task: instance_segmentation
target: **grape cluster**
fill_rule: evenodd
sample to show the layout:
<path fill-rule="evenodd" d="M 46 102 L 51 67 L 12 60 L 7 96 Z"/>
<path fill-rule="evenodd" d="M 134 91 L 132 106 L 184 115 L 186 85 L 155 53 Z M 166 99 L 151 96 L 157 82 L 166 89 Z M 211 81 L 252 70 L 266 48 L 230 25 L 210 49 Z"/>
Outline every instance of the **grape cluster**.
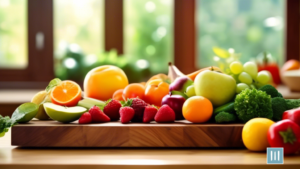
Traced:
<path fill-rule="evenodd" d="M 236 93 L 239 93 L 245 89 L 249 88 L 251 89 L 255 88 L 259 88 L 259 87 L 269 83 L 271 79 L 271 77 L 270 72 L 263 70 L 265 71 L 262 71 L 258 72 L 258 69 L 256 63 L 252 62 L 246 62 L 243 66 L 242 63 L 238 61 L 235 61 L 230 64 L 230 70 L 232 74 L 232 77 L 235 78 L 235 79 L 237 83 Z"/>

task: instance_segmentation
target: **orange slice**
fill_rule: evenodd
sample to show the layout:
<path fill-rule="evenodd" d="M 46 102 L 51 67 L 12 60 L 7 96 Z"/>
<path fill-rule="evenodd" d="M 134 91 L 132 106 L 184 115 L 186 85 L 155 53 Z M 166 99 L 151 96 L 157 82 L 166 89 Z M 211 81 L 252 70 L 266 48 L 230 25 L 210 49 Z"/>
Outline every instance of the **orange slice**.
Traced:
<path fill-rule="evenodd" d="M 81 91 L 82 93 L 80 86 L 76 83 L 72 81 L 63 81 L 61 84 L 53 88 L 52 92 L 51 93 L 51 99 L 52 103 L 59 105 L 71 107 L 72 106 L 76 106 L 79 101 L 81 98 Z"/>

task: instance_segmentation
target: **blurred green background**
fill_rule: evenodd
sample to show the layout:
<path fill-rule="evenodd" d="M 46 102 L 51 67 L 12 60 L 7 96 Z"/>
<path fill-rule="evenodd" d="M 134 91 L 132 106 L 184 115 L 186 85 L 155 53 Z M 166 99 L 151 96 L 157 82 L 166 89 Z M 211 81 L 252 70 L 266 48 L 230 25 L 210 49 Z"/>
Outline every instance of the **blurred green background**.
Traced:
<path fill-rule="evenodd" d="M 107 64 L 116 65 L 123 69 L 129 77 L 130 82 L 144 81 L 151 76 L 158 73 L 167 73 L 167 63 L 173 60 L 173 19 L 174 0 L 124 0 L 124 54 L 120 57 L 115 50 L 104 52 L 104 0 L 54 0 L 54 42 L 55 52 L 54 61 L 55 75 L 62 79 L 69 79 L 81 81 L 89 70 L 94 67 Z M 235 53 L 243 63 L 253 58 L 263 51 L 269 51 L 280 65 L 283 61 L 284 41 L 284 16 L 285 2 L 281 0 L 199 0 L 196 7 L 197 43 L 197 62 L 195 63 L 198 68 L 213 65 L 217 65 L 212 48 L 220 47 Z M 27 64 L 27 0 L 0 0 L 0 68 L 26 68 Z"/>

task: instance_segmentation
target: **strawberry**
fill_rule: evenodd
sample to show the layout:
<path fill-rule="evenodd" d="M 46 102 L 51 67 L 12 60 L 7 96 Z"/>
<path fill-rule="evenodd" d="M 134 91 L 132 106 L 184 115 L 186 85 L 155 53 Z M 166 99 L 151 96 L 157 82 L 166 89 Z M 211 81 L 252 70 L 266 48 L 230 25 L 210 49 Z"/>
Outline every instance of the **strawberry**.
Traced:
<path fill-rule="evenodd" d="M 143 118 L 143 122 L 146 123 L 148 123 L 154 120 L 154 118 L 157 112 L 158 111 L 156 107 L 152 106 L 148 105 L 150 106 L 145 107 Z"/>
<path fill-rule="evenodd" d="M 121 118 L 121 122 L 124 123 L 129 123 L 132 119 L 133 118 L 135 113 L 133 108 L 127 106 L 125 107 L 120 108 L 120 111 L 119 111 Z"/>
<path fill-rule="evenodd" d="M 163 105 L 158 111 L 156 115 L 155 116 L 155 121 L 159 123 L 161 123 L 174 122 L 175 120 L 175 113 L 173 109 L 172 109 L 167 105 Z"/>
<path fill-rule="evenodd" d="M 103 113 L 99 107 L 95 106 L 94 106 L 89 110 L 89 114 L 90 113 L 92 118 L 92 122 L 109 122 L 110 120 L 110 119 L 107 115 Z"/>
<path fill-rule="evenodd" d="M 120 102 L 117 100 L 113 100 L 111 99 L 107 101 L 105 106 L 103 110 L 103 112 L 112 120 L 110 121 L 115 121 L 120 119 L 120 116 L 119 111 L 122 106 Z"/>
<path fill-rule="evenodd" d="M 92 122 L 92 117 L 90 113 L 88 112 L 84 112 L 86 113 L 83 113 L 79 119 L 79 124 L 87 124 Z"/>
<path fill-rule="evenodd" d="M 148 104 L 142 100 L 138 98 L 132 98 L 134 99 L 129 99 L 122 105 L 125 106 L 129 106 L 133 108 L 135 113 L 134 118 L 133 116 L 132 122 L 142 122 L 143 120 L 143 116 L 145 108 Z"/>

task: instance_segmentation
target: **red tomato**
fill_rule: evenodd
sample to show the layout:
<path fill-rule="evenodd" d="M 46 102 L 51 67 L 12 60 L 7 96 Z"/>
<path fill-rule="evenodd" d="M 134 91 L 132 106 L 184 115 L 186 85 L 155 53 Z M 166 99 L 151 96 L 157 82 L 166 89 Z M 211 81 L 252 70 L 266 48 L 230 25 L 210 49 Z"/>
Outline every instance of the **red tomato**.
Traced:
<path fill-rule="evenodd" d="M 273 80 L 273 81 L 275 84 L 279 84 L 281 83 L 279 67 L 278 66 L 276 63 L 267 63 L 269 64 L 262 65 L 258 65 L 258 72 L 264 70 L 266 70 L 270 72 L 272 76 Z"/>
<path fill-rule="evenodd" d="M 297 152 L 300 148 L 300 128 L 297 124 L 290 120 L 286 119 L 273 124 L 269 129 L 268 132 L 268 141 L 271 147 L 283 147 L 284 149 L 284 154 L 288 155 L 289 154 L 293 154 Z"/>
<path fill-rule="evenodd" d="M 283 115 L 282 119 L 289 119 L 296 123 L 300 128 L 300 108 L 297 108 L 295 109 L 288 110 L 283 113 Z"/>

